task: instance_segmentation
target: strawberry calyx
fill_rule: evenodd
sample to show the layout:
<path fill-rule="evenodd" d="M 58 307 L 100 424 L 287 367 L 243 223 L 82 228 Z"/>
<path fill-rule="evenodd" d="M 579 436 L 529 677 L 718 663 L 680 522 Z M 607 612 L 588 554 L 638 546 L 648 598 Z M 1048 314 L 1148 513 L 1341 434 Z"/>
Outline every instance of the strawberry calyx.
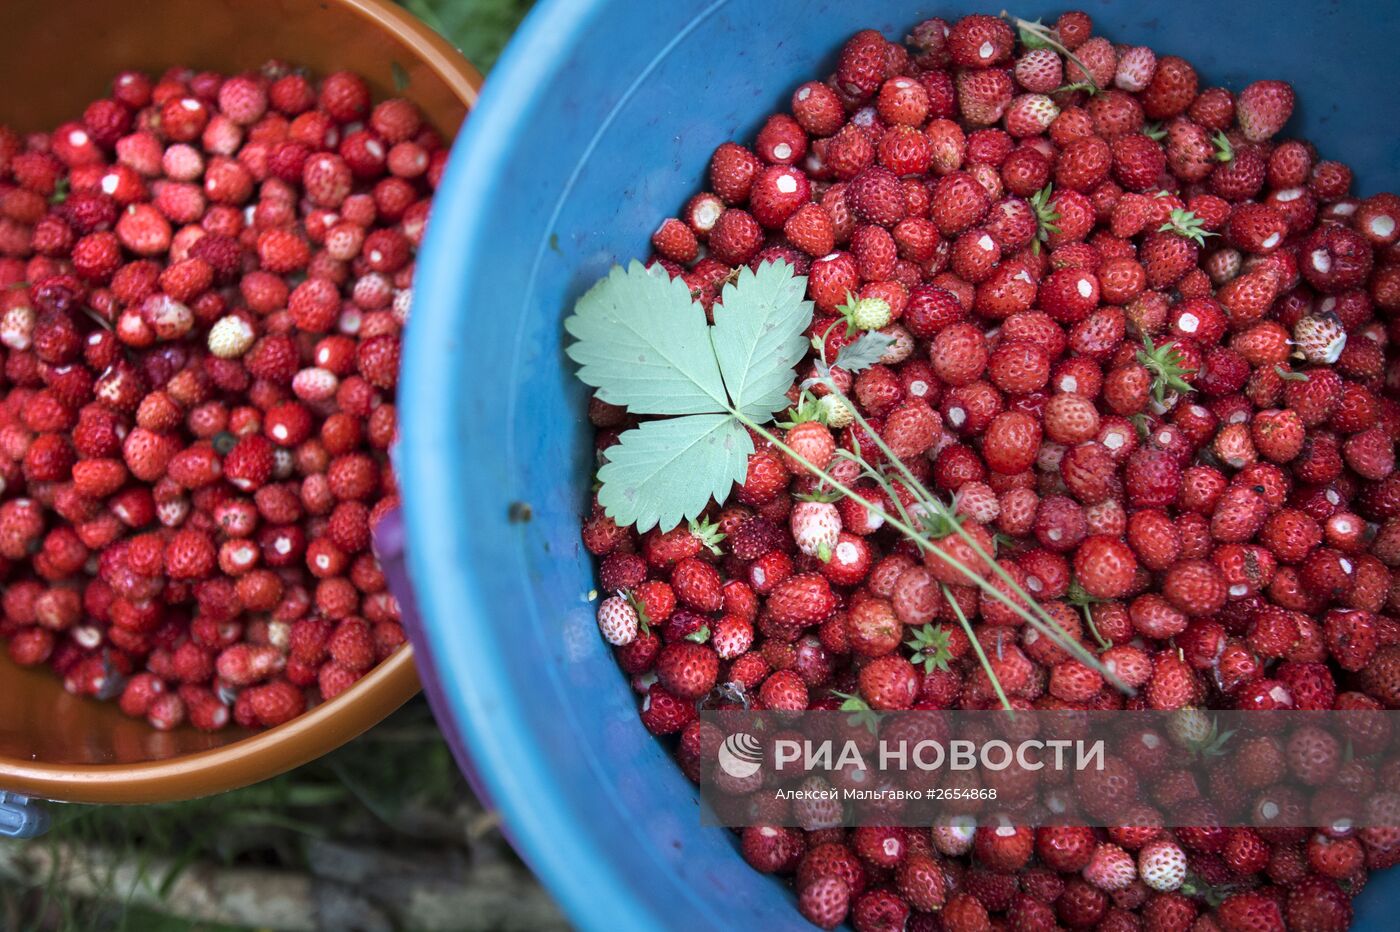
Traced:
<path fill-rule="evenodd" d="M 1233 146 L 1223 131 L 1217 131 L 1213 138 L 1215 150 L 1214 158 L 1218 161 L 1223 162 L 1228 162 L 1232 160 L 1234 153 Z"/>
<path fill-rule="evenodd" d="M 1032 248 L 1035 253 L 1039 252 L 1041 243 L 1048 242 L 1050 235 L 1059 233 L 1060 229 L 1056 224 L 1062 215 L 1051 206 L 1051 198 L 1053 191 L 1053 185 L 1048 185 L 1030 197 L 1029 202 L 1035 214 L 1037 222 L 1037 230 L 1035 238 L 1032 244 Z"/>
<path fill-rule="evenodd" d="M 928 623 L 912 632 L 912 637 L 904 644 L 914 652 L 909 659 L 916 665 L 923 665 L 925 675 L 936 669 L 947 671 L 949 662 L 952 658 L 949 632 L 943 628 Z"/>
<path fill-rule="evenodd" d="M 637 616 L 639 630 L 645 635 L 649 635 L 651 620 L 646 611 L 644 602 L 629 590 L 623 590 L 619 593 L 633 609 Z"/>
<path fill-rule="evenodd" d="M 1171 211 L 1169 221 L 1163 224 L 1158 228 L 1158 232 L 1170 232 L 1189 240 L 1195 241 L 1199 245 L 1204 245 L 1205 238 L 1219 235 L 1205 229 L 1204 222 L 1191 211 L 1177 208 Z"/>
<path fill-rule="evenodd" d="M 1010 18 L 1017 25 L 1019 41 L 1027 49 L 1049 48 L 1051 44 L 1045 39 L 1051 27 L 1046 26 L 1039 18 L 1030 22 L 1010 17 L 1004 10 L 1001 15 Z"/>
<path fill-rule="evenodd" d="M 1207 757 L 1223 756 L 1225 746 L 1235 733 L 1235 730 L 1221 731 L 1217 720 L 1213 717 L 1207 719 L 1205 711 L 1188 706 L 1179 711 L 1172 719 L 1168 727 L 1173 742 L 1191 754 Z"/>
<path fill-rule="evenodd" d="M 1080 609 L 1085 621 L 1086 625 L 1101 648 L 1106 650 L 1112 647 L 1112 643 L 1102 636 L 1096 626 L 1092 613 L 1092 606 L 1100 603 L 1104 600 L 1094 596 L 1086 591 L 1077 579 L 1071 579 L 1066 598 L 1069 603 Z"/>
<path fill-rule="evenodd" d="M 846 302 L 836 309 L 847 325 L 846 335 L 849 337 L 860 331 L 880 330 L 891 322 L 891 307 L 885 299 L 877 297 L 859 298 L 848 292 Z"/>
<path fill-rule="evenodd" d="M 838 501 L 843 497 L 840 492 L 829 487 L 825 488 L 819 486 L 812 491 L 800 494 L 795 496 L 796 500 L 809 502 L 832 503 Z"/>
<path fill-rule="evenodd" d="M 727 537 L 719 528 L 719 526 L 706 519 L 692 519 L 689 523 L 689 530 L 691 535 L 699 539 L 704 547 L 717 556 L 723 554 L 719 544 Z"/>
<path fill-rule="evenodd" d="M 920 528 L 927 534 L 929 539 L 936 540 L 942 539 L 951 535 L 961 526 L 964 516 L 958 514 L 935 500 L 931 500 L 934 507 L 920 515 Z"/>
<path fill-rule="evenodd" d="M 1159 122 L 1152 122 L 1145 125 L 1142 131 L 1143 134 L 1156 141 L 1160 141 L 1167 136 L 1167 132 L 1163 125 Z"/>
<path fill-rule="evenodd" d="M 810 391 L 804 390 L 800 393 L 797 404 L 786 411 L 786 420 L 776 422 L 776 426 L 785 430 L 789 430 L 801 423 L 814 422 L 827 424 L 827 413 L 822 403 L 822 399 L 818 398 Z"/>
<path fill-rule="evenodd" d="M 1193 386 L 1185 380 L 1184 376 L 1196 370 L 1184 367 L 1182 357 L 1174 342 L 1167 342 L 1155 347 L 1150 337 L 1143 334 L 1144 349 L 1137 352 L 1138 361 L 1148 369 L 1153 378 L 1151 391 L 1153 399 L 1160 405 L 1166 404 L 1169 394 L 1174 393 L 1180 394 L 1193 391 Z"/>

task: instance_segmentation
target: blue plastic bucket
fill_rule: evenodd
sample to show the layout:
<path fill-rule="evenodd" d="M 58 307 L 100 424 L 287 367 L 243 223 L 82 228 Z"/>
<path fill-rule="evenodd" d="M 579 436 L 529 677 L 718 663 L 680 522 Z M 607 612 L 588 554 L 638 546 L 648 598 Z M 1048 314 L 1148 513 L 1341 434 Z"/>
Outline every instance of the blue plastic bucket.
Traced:
<path fill-rule="evenodd" d="M 453 154 L 420 261 L 402 385 L 400 459 L 412 577 L 422 618 L 419 660 L 440 720 L 459 748 L 459 759 L 501 812 L 517 847 L 579 926 L 587 928 L 785 928 L 803 925 L 784 887 L 746 866 L 726 830 L 700 827 L 695 790 L 637 719 L 636 701 L 593 622 L 593 568 L 578 539 L 578 521 L 587 506 L 591 445 L 583 392 L 561 350 L 562 320 L 575 298 L 614 262 L 647 253 L 649 233 L 695 191 L 716 144 L 747 136 L 805 80 L 830 70 L 841 42 L 857 29 L 872 26 L 895 38 L 929 15 L 1000 10 L 1002 4 L 783 0 L 708 3 L 646 0 L 554 0 L 539 4 L 502 58 Z M 1400 153 L 1392 126 L 1376 119 L 1400 78 L 1394 5 L 1181 1 L 1083 4 L 1108 37 L 1187 56 L 1209 81 L 1237 88 L 1257 77 L 1288 77 L 1301 93 L 1295 128 L 1353 166 L 1363 193 L 1395 183 Z M 1394 928 L 1376 917 L 1400 897 L 1400 875 L 1368 887 L 1359 911 L 1372 928 Z M 1022 16 L 1055 15 L 1059 8 L 1024 8 Z"/>

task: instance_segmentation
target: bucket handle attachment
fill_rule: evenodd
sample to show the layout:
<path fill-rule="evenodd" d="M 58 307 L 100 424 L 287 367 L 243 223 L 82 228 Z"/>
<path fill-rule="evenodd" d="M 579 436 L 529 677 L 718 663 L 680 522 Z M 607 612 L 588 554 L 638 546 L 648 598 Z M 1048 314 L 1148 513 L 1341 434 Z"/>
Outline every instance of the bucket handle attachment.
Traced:
<path fill-rule="evenodd" d="M 19 839 L 27 839 L 37 837 L 47 832 L 50 822 L 50 816 L 46 806 L 42 802 L 20 794 L 0 791 L 0 838 Z"/>

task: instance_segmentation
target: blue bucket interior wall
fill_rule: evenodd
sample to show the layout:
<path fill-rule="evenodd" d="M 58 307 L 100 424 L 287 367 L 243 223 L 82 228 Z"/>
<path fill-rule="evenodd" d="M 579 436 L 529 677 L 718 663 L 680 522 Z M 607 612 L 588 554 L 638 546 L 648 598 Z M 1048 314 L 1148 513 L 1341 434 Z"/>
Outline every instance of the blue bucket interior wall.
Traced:
<path fill-rule="evenodd" d="M 700 827 L 695 791 L 637 719 L 636 701 L 594 623 L 593 567 L 577 536 L 591 471 L 591 431 L 583 416 L 586 396 L 561 351 L 561 322 L 575 298 L 615 262 L 646 254 L 651 231 L 700 187 L 712 148 L 730 138 L 747 139 L 802 81 L 827 73 L 844 38 L 869 25 L 896 39 L 927 15 L 1002 8 L 999 4 L 784 0 L 701 3 L 628 0 L 548 0 L 535 9 L 494 73 L 452 156 L 420 263 L 402 387 L 400 464 L 409 535 L 410 569 L 423 617 L 426 668 L 444 725 L 460 740 L 520 850 L 582 928 L 720 928 L 800 925 L 788 891 L 744 865 L 727 830 Z M 1187 55 L 1208 82 L 1237 90 L 1253 78 L 1288 77 L 1301 94 L 1291 131 L 1324 141 L 1322 155 L 1348 160 L 1364 194 L 1395 185 L 1400 154 L 1393 125 L 1376 117 L 1400 79 L 1395 6 L 1384 4 L 1221 3 L 1216 0 L 1082 5 L 1112 40 Z M 1360 907 L 1373 924 L 1386 901 L 1400 901 L 1400 876 L 1369 886 Z M 1056 6 L 1019 9 L 1021 15 L 1051 19 L 1061 10 Z"/>

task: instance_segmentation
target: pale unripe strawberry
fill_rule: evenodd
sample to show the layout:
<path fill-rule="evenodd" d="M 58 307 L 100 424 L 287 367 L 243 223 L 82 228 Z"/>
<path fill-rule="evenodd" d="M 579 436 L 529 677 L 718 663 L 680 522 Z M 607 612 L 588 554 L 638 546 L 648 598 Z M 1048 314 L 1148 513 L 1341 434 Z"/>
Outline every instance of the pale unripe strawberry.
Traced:
<path fill-rule="evenodd" d="M 853 328 L 860 330 L 878 330 L 888 325 L 891 319 L 892 311 L 888 302 L 880 297 L 865 297 L 845 306 L 841 309 Z"/>
<path fill-rule="evenodd" d="M 1140 849 L 1138 856 L 1138 872 L 1144 882 L 1154 890 L 1166 892 L 1178 889 L 1184 881 L 1187 873 L 1187 861 L 1183 849 L 1170 839 L 1163 838 L 1149 842 Z"/>
<path fill-rule="evenodd" d="M 790 525 L 798 549 L 804 554 L 827 560 L 836 544 L 842 527 L 839 511 L 834 504 L 826 502 L 804 501 L 796 504 L 791 512 Z"/>
<path fill-rule="evenodd" d="M 26 305 L 8 309 L 0 320 L 0 343 L 13 350 L 24 351 L 30 347 L 36 319 L 35 311 Z"/>
<path fill-rule="evenodd" d="M 819 405 L 825 422 L 831 429 L 839 430 L 848 426 L 854 421 L 854 414 L 843 400 L 835 395 L 826 395 L 820 399 Z"/>
<path fill-rule="evenodd" d="M 1299 350 L 1309 363 L 1331 365 L 1336 362 L 1346 345 L 1347 334 L 1340 321 L 1334 313 L 1320 315 L 1310 314 L 1302 317 L 1294 327 L 1293 339 Z"/>
<path fill-rule="evenodd" d="M 627 600 L 620 596 L 613 596 L 606 599 L 599 605 L 598 616 L 598 626 L 603 637 L 609 644 L 619 647 L 630 644 L 636 639 L 639 629 L 639 618 L 637 612 Z"/>
<path fill-rule="evenodd" d="M 255 336 L 253 329 L 246 319 L 237 315 L 229 315 L 218 320 L 209 331 L 207 343 L 209 350 L 214 356 L 225 359 L 239 358 L 250 349 L 254 342 Z"/>

